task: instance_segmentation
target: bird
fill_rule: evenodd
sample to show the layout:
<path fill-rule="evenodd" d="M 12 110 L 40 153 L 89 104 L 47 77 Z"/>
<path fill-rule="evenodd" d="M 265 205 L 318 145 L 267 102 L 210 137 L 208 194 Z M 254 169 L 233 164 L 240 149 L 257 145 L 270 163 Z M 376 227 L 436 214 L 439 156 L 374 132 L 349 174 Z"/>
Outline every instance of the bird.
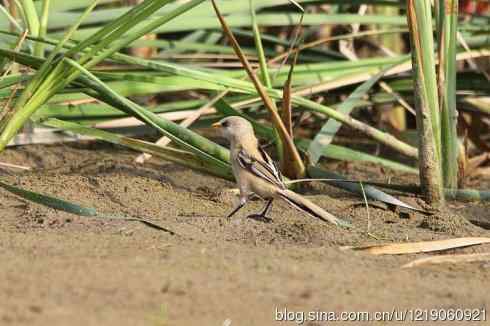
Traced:
<path fill-rule="evenodd" d="M 281 199 L 293 207 L 313 217 L 315 217 L 325 222 L 329 222 L 342 227 L 350 227 L 350 223 L 334 216 L 304 197 L 288 189 L 283 181 L 283 177 L 277 165 L 270 157 L 263 148 L 259 147 L 259 142 L 255 135 L 252 124 L 245 118 L 238 116 L 228 116 L 211 125 L 218 129 L 223 137 L 229 141 L 230 145 L 230 157 L 232 170 L 239 189 L 239 201 L 237 206 L 226 216 L 230 218 L 241 209 L 245 205 L 252 194 L 255 194 L 266 201 L 264 208 L 257 214 L 250 215 L 249 217 L 265 222 L 270 222 L 273 220 L 266 216 L 274 199 Z"/>

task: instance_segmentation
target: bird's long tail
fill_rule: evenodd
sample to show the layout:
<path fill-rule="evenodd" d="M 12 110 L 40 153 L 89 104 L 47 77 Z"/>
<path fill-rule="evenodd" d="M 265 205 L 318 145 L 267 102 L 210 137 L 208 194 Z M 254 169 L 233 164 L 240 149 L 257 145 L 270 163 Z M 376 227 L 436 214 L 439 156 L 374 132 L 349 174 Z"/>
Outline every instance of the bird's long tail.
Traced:
<path fill-rule="evenodd" d="M 339 226 L 340 226 L 349 228 L 353 226 L 348 222 L 338 218 L 323 209 L 309 200 L 302 196 L 292 191 L 286 189 L 282 189 L 277 192 L 279 196 L 292 206 L 296 208 L 301 211 L 306 212 L 307 214 L 320 219 L 325 222 L 329 222 Z"/>

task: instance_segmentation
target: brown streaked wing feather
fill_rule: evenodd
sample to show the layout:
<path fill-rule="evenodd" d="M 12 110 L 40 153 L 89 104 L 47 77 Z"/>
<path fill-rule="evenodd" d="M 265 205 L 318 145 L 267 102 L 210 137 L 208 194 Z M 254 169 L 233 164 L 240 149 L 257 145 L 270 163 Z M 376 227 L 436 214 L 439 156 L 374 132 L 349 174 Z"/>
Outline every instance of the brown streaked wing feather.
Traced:
<path fill-rule="evenodd" d="M 241 167 L 255 175 L 260 178 L 283 189 L 285 188 L 281 178 L 280 179 L 280 174 L 274 165 L 264 160 L 259 160 L 250 156 L 242 149 L 238 154 L 237 160 Z M 270 158 L 268 159 L 272 162 Z"/>
<path fill-rule="evenodd" d="M 283 177 L 281 172 L 275 161 L 274 162 L 263 148 L 259 146 L 259 152 L 261 153 L 262 157 L 267 164 L 267 165 L 270 169 L 272 174 L 274 174 L 276 179 L 282 184 L 283 184 Z"/>

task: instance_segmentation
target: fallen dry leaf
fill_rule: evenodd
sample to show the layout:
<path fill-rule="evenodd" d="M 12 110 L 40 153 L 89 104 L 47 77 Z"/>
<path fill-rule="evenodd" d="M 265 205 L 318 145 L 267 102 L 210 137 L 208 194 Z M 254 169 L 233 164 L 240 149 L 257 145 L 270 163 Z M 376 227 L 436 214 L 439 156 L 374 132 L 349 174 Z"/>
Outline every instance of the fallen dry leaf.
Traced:
<path fill-rule="evenodd" d="M 490 261 L 490 253 L 476 253 L 474 254 L 447 255 L 432 256 L 418 259 L 410 262 L 402 266 L 402 268 L 409 268 L 416 267 L 421 265 L 430 264 L 456 263 L 477 262 Z"/>
<path fill-rule="evenodd" d="M 490 238 L 482 237 L 468 237 L 464 238 L 459 238 L 443 240 L 430 241 L 407 243 L 397 243 L 376 245 L 360 246 L 349 246 L 341 247 L 342 250 L 356 250 L 365 251 L 373 255 L 392 254 L 392 255 L 399 254 L 410 254 L 417 253 L 438 251 L 470 246 L 482 244 L 486 243 L 490 243 Z"/>

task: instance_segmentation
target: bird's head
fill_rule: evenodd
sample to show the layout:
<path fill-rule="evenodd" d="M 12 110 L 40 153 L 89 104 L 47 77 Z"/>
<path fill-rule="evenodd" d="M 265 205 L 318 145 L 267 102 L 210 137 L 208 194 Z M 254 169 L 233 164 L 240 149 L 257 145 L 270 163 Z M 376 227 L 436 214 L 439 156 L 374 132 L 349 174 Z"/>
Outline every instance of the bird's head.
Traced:
<path fill-rule="evenodd" d="M 237 141 L 241 139 L 252 137 L 255 138 L 252 124 L 244 118 L 237 116 L 231 116 L 223 119 L 218 122 L 213 124 L 212 127 L 220 129 L 221 135 L 230 141 Z"/>

